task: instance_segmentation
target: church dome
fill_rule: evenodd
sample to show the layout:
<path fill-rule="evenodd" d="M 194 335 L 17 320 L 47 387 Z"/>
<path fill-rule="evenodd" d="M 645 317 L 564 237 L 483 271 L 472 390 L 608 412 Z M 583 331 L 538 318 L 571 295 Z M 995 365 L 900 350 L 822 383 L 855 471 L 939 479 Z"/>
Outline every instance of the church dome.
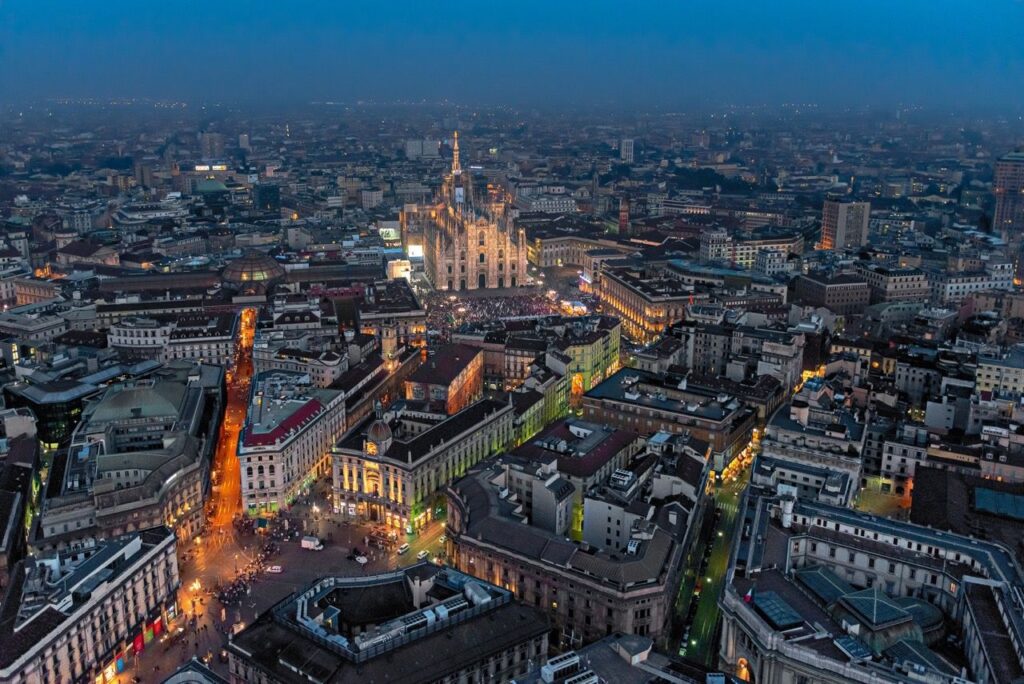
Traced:
<path fill-rule="evenodd" d="M 389 446 L 393 436 L 392 430 L 385 421 L 378 419 L 373 422 L 368 428 L 366 437 L 367 441 L 371 442 L 385 449 Z"/>
<path fill-rule="evenodd" d="M 225 285 L 238 289 L 247 289 L 255 287 L 267 288 L 284 278 L 285 270 L 274 258 L 255 250 L 249 250 L 239 258 L 230 262 L 224 269 L 221 276 Z"/>

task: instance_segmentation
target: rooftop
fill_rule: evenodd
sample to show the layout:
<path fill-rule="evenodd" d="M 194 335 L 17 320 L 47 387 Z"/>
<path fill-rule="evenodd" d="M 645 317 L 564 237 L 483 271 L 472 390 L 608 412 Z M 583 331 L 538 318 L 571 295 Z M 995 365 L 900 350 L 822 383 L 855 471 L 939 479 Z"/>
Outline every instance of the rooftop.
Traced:
<path fill-rule="evenodd" d="M 421 563 L 395 572 L 367 577 L 327 577 L 282 601 L 233 638 L 228 648 L 237 656 L 253 662 L 280 682 L 409 683 L 438 680 L 525 641 L 543 635 L 549 628 L 546 618 L 537 610 L 515 602 L 508 591 L 450 569 Z"/>

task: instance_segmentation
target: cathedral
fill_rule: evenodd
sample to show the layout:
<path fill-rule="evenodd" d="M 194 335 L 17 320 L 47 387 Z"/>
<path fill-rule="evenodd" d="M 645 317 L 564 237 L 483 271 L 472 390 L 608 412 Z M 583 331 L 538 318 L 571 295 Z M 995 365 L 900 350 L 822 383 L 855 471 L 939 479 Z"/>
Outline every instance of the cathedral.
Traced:
<path fill-rule="evenodd" d="M 436 289 L 452 291 L 460 290 L 516 287 L 526 284 L 527 252 L 525 232 L 514 228 L 512 204 L 504 189 L 488 187 L 482 192 L 474 192 L 470 175 L 461 168 L 457 131 L 454 137 L 451 172 L 445 176 L 438 204 L 429 208 L 430 216 L 423 223 L 423 250 L 426 275 Z"/>

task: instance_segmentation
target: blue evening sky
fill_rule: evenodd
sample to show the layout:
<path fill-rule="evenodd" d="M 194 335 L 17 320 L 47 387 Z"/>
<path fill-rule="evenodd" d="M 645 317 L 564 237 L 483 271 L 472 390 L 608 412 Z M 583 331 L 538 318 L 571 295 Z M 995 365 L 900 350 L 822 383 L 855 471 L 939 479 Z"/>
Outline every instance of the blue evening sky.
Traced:
<path fill-rule="evenodd" d="M 1019 109 L 1024 101 L 1024 3 L 1019 0 L 859 0 L 851 2 L 797 0 L 551 1 L 502 2 L 251 0 L 0 0 L 0 103 L 43 97 L 133 96 L 254 102 L 325 100 L 451 100 L 474 104 L 616 104 L 635 107 L 814 102 L 827 106 L 918 104 L 956 108 Z"/>

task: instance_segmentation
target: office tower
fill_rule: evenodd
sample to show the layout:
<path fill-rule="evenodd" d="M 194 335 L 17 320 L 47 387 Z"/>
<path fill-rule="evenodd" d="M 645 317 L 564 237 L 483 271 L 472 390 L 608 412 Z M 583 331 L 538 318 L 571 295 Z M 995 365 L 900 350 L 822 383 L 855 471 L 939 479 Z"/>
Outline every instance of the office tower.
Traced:
<path fill-rule="evenodd" d="M 204 132 L 201 136 L 200 140 L 201 152 L 203 159 L 210 160 L 220 158 L 224 156 L 224 137 L 221 133 Z"/>
<path fill-rule="evenodd" d="M 820 248 L 826 250 L 855 249 L 867 243 L 870 212 L 870 202 L 856 202 L 840 199 L 826 199 L 823 206 L 821 239 Z"/>
<path fill-rule="evenodd" d="M 1003 240 L 1014 245 L 1019 245 L 1024 237 L 1024 153 L 1018 152 L 1005 155 L 996 162 L 994 191 L 996 200 L 994 213 L 993 228 L 998 230 Z"/>
<path fill-rule="evenodd" d="M 634 140 L 629 138 L 625 138 L 620 141 L 620 157 L 621 161 L 627 164 L 632 164 L 634 161 Z"/>
<path fill-rule="evenodd" d="M 240 149 L 247 151 L 251 149 L 250 143 L 250 139 L 249 134 L 243 133 L 239 135 L 238 141 L 238 145 Z"/>
<path fill-rule="evenodd" d="M 621 235 L 626 235 L 629 233 L 630 219 L 629 201 L 627 197 L 621 197 L 619 207 L 618 232 Z"/>

